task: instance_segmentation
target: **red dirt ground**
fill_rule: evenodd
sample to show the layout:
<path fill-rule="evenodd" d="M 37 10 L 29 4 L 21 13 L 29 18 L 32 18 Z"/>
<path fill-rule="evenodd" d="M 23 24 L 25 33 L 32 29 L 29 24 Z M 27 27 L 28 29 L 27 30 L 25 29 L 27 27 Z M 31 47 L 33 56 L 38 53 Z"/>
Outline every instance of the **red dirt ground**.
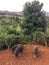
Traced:
<path fill-rule="evenodd" d="M 49 65 L 49 48 L 47 47 L 42 46 L 38 45 L 39 47 L 39 53 L 37 58 L 34 58 L 32 51 L 34 46 L 36 45 L 30 44 L 31 45 L 28 44 L 26 45 L 24 45 L 24 50 L 23 54 L 19 54 L 19 58 L 17 58 L 13 55 L 15 54 L 12 54 L 11 50 L 6 50 L 0 51 L 0 65 Z"/>

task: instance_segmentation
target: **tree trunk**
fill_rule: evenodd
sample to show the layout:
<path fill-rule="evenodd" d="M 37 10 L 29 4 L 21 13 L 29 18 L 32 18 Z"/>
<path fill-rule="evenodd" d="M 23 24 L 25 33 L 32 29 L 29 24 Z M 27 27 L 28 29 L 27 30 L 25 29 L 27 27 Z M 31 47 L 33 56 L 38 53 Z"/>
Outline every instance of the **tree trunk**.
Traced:
<path fill-rule="evenodd" d="M 47 41 L 45 39 L 45 45 L 47 48 Z"/>
<path fill-rule="evenodd" d="M 8 48 L 9 50 L 9 46 L 8 44 Z"/>

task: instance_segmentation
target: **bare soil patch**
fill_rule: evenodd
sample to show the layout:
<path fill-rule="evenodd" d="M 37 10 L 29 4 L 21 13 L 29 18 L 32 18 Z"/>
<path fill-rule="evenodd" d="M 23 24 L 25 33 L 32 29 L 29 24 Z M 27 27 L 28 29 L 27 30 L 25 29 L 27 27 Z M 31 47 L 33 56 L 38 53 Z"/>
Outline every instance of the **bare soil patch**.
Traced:
<path fill-rule="evenodd" d="M 36 45 L 31 44 L 27 44 L 25 45 L 24 46 L 24 50 L 23 54 L 19 54 L 19 58 L 17 58 L 13 55 L 15 54 L 12 54 L 11 50 L 4 50 L 0 51 L 0 65 L 49 65 L 49 48 L 47 47 L 43 47 L 45 46 L 38 45 L 39 47 L 39 53 L 37 58 L 34 58 L 32 51 L 34 46 Z"/>

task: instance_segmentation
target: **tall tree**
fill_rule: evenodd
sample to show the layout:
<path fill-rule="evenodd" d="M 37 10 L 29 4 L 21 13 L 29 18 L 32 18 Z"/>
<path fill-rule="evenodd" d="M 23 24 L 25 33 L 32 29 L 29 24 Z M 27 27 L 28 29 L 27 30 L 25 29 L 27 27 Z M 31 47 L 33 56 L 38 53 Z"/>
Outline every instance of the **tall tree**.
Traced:
<path fill-rule="evenodd" d="M 24 28 L 24 33 L 27 35 L 29 35 L 33 32 L 37 30 L 39 30 L 43 32 L 45 32 L 46 28 L 46 22 L 45 15 L 42 11 L 43 3 L 40 4 L 40 2 L 35 0 L 36 1 L 31 2 L 27 2 L 25 3 L 23 12 L 24 16 L 24 21 L 22 25 L 23 30 Z"/>

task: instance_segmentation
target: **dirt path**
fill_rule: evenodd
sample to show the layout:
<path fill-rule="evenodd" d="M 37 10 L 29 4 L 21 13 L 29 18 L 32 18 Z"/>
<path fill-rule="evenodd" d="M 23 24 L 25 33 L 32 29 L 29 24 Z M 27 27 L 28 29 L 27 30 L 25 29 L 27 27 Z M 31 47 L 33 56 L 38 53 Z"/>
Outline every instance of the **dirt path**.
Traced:
<path fill-rule="evenodd" d="M 33 50 L 34 45 L 31 44 L 30 46 L 29 44 L 24 46 L 24 50 L 23 54 L 21 54 L 20 53 L 19 58 L 17 58 L 14 56 L 15 55 L 11 53 L 11 50 L 8 50 L 0 51 L 0 65 L 49 65 L 49 48 L 47 47 L 39 46 L 38 44 L 39 48 L 39 53 L 37 58 L 35 59 L 33 56 L 32 50 Z"/>

